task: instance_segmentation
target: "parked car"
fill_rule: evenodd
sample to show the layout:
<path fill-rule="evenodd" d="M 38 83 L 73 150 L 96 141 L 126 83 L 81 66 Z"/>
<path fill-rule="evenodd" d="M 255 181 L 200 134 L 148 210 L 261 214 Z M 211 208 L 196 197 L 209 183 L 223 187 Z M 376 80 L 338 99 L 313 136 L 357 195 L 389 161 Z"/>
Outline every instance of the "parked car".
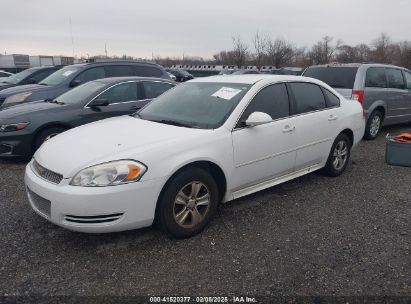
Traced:
<path fill-rule="evenodd" d="M 389 65 L 366 63 L 368 64 L 333 64 L 308 67 L 303 74 L 304 76 L 316 78 L 325 82 L 336 90 L 345 97 L 354 99 L 360 102 L 364 109 L 366 117 L 366 125 L 364 137 L 367 139 L 375 139 L 380 131 L 381 126 L 407 122 L 411 122 L 411 72 L 405 68 Z"/>
<path fill-rule="evenodd" d="M 293 75 L 297 76 L 301 75 L 304 70 L 303 68 L 295 67 L 284 67 L 282 68 L 269 70 L 264 72 L 268 74 L 283 75 Z"/>
<path fill-rule="evenodd" d="M 174 86 L 173 82 L 158 78 L 126 77 L 116 77 L 91 81 L 70 90 L 53 100 L 32 102 L 18 105 L 0 111 L 0 157 L 30 157 L 45 141 L 58 134 L 75 127 L 106 118 L 134 113 L 153 99 Z"/>
<path fill-rule="evenodd" d="M 0 70 L 0 80 L 1 80 L 8 77 L 13 75 L 13 73 L 5 72 L 7 71 Z"/>
<path fill-rule="evenodd" d="M 236 70 L 238 71 L 234 71 L 234 72 L 230 74 L 233 75 L 238 75 L 253 74 L 259 74 L 261 73 L 257 70 Z"/>
<path fill-rule="evenodd" d="M 229 75 L 237 71 L 237 69 L 224 69 L 220 71 L 218 75 Z"/>
<path fill-rule="evenodd" d="M 351 149 L 361 140 L 364 130 L 364 119 L 361 105 L 347 100 L 323 82 L 303 77 L 264 75 L 242 75 L 199 78 L 177 86 L 154 100 L 134 115 L 113 118 L 72 129 L 45 142 L 36 153 L 26 169 L 25 181 L 31 206 L 41 216 L 58 225 L 73 230 L 94 233 L 112 232 L 150 226 L 154 219 L 165 232 L 177 237 L 187 237 L 198 233 L 210 222 L 219 202 L 227 202 L 320 169 L 330 176 L 337 176 L 343 173 L 349 162 Z"/>
<path fill-rule="evenodd" d="M 16 74 L 13 74 L 6 78 L 1 79 L 0 86 L 0 91 L 13 87 L 25 85 L 30 84 L 36 84 L 56 71 L 61 67 L 49 66 L 47 67 L 40 67 L 30 68 Z M 1 98 L 0 100 L 0 106 L 2 103 Z"/>
<path fill-rule="evenodd" d="M 79 85 L 89 81 L 109 77 L 135 76 L 164 78 L 170 80 L 168 75 L 164 68 L 156 64 L 147 62 L 131 61 L 100 61 L 96 62 L 91 62 L 67 66 L 52 74 L 37 85 L 28 85 L 4 90 L 0 92 L 0 106 L 3 102 L 2 108 L 8 107 L 14 104 L 30 102 L 41 100 L 54 99 L 58 96 Z"/>
<path fill-rule="evenodd" d="M 192 75 L 188 72 L 184 70 L 180 69 L 167 69 L 167 71 L 176 77 L 176 81 L 180 82 L 184 82 L 189 80 L 194 79 L 194 76 Z"/>
<path fill-rule="evenodd" d="M 172 74 L 168 72 L 167 72 L 170 78 L 174 81 L 176 81 L 176 76 L 175 76 Z"/>

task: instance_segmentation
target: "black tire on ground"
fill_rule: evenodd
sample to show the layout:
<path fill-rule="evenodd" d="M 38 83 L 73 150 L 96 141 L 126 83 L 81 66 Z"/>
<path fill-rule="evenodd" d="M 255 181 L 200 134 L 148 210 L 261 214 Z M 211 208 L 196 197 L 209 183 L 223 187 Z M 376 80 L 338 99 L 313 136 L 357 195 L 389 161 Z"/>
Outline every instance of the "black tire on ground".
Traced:
<path fill-rule="evenodd" d="M 333 144 L 325 166 L 322 171 L 324 175 L 335 177 L 341 175 L 345 170 L 348 164 L 350 159 L 352 143 L 347 135 L 341 132 L 335 140 Z M 344 153 L 344 147 L 346 148 L 345 155 Z"/>
<path fill-rule="evenodd" d="M 217 185 L 210 173 L 203 169 L 198 167 L 188 167 L 173 177 L 166 185 L 158 202 L 156 217 L 156 224 L 165 234 L 178 238 L 184 238 L 194 236 L 203 230 L 209 223 L 218 207 L 219 193 Z M 208 205 L 205 204 L 208 197 Z M 197 222 L 198 218 L 202 219 Z M 197 193 L 194 189 L 198 189 Z M 194 197 L 194 199 L 189 198 Z"/>
<path fill-rule="evenodd" d="M 382 125 L 383 121 L 383 114 L 378 110 L 374 110 L 369 117 L 366 124 L 365 129 L 364 138 L 368 140 L 373 140 L 377 137 Z M 376 119 L 379 120 L 379 126 L 377 131 L 376 132 L 372 130 L 373 125 L 373 121 Z"/>
<path fill-rule="evenodd" d="M 50 136 L 52 137 L 65 131 L 66 131 L 66 129 L 62 127 L 51 127 L 41 131 L 36 137 L 33 144 L 33 153 L 35 153 L 40 146 L 47 140 L 48 140 Z"/>

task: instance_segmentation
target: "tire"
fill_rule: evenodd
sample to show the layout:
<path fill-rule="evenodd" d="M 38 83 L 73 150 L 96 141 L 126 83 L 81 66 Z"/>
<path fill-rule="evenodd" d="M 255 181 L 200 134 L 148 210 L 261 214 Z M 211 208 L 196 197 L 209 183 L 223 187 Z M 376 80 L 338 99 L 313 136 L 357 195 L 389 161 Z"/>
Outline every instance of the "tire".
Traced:
<path fill-rule="evenodd" d="M 383 115 L 380 110 L 376 110 L 371 113 L 371 114 L 368 119 L 366 124 L 364 138 L 369 140 L 373 140 L 377 137 L 382 125 L 383 119 Z"/>
<path fill-rule="evenodd" d="M 324 174 L 328 176 L 335 177 L 341 175 L 345 170 L 348 164 L 350 158 L 351 150 L 351 142 L 349 138 L 346 134 L 342 133 L 336 138 L 333 144 L 325 166 L 322 170 Z"/>
<path fill-rule="evenodd" d="M 61 127 L 51 127 L 41 131 L 36 137 L 33 146 L 33 153 L 35 153 L 40 147 L 43 143 L 52 137 L 53 137 L 67 130 L 66 129 Z"/>
<path fill-rule="evenodd" d="M 156 218 L 156 223 L 161 230 L 168 235 L 178 238 L 185 238 L 193 236 L 202 231 L 209 223 L 217 208 L 219 195 L 217 185 L 214 179 L 206 170 L 196 167 L 189 167 L 176 175 L 167 183 L 158 202 Z M 189 199 L 194 195 L 197 199 Z M 197 195 L 195 196 L 195 190 L 197 190 Z M 202 198 L 202 201 L 198 200 Z"/>

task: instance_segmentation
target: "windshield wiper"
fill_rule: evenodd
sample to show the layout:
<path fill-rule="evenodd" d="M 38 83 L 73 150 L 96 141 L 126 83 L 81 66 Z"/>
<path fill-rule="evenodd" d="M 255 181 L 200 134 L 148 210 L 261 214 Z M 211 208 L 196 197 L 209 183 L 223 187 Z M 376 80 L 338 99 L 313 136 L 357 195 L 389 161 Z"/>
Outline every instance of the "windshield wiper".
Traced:
<path fill-rule="evenodd" d="M 63 105 L 65 104 L 64 102 L 60 102 L 57 100 L 49 99 L 45 99 L 44 102 L 59 104 L 59 105 Z"/>
<path fill-rule="evenodd" d="M 190 128 L 194 128 L 194 126 L 187 124 L 171 120 L 168 120 L 164 119 L 162 120 L 151 120 L 151 121 L 165 124 L 177 126 Z"/>

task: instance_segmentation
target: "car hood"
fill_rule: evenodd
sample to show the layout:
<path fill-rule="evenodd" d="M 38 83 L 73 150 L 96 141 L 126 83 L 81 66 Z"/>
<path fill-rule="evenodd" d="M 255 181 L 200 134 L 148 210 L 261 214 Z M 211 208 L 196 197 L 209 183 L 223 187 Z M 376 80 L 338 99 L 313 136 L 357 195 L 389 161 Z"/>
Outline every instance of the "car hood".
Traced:
<path fill-rule="evenodd" d="M 139 119 L 129 116 L 123 116 L 99 121 L 72 129 L 57 136 L 44 143 L 34 156 L 37 162 L 46 168 L 62 175 L 66 178 L 70 178 L 80 170 L 93 165 L 115 160 L 124 159 L 136 159 L 138 155 L 154 149 L 164 150 L 169 143 L 179 140 L 185 140 L 212 131 L 206 130 L 180 127 Z"/>
<path fill-rule="evenodd" d="M 30 117 L 40 112 L 48 111 L 52 111 L 54 109 L 63 109 L 64 105 L 54 104 L 56 103 L 50 103 L 42 101 L 37 101 L 35 102 L 19 104 L 0 110 L 0 122 L 11 122 L 9 123 L 24 122 L 21 120 L 30 121 Z"/>
<path fill-rule="evenodd" d="M 0 98 L 3 97 L 3 98 L 6 97 L 17 94 L 21 93 L 30 92 L 35 92 L 43 90 L 48 88 L 50 87 L 46 85 L 30 84 L 29 85 L 25 85 L 17 86 L 5 89 L 1 91 L 0 92 Z"/>

